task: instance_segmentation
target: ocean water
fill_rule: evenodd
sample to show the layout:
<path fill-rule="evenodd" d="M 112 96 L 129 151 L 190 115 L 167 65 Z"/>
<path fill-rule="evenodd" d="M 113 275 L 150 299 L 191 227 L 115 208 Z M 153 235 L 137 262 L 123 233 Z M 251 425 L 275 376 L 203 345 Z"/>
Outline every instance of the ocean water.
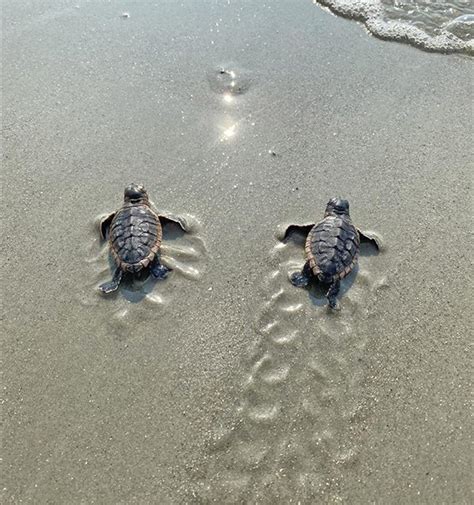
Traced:
<path fill-rule="evenodd" d="M 439 1 L 433 0 L 408 0 L 404 1 L 388 0 L 314 0 L 314 2 L 327 7 L 336 14 L 362 21 L 370 32 L 379 38 L 406 42 L 426 50 L 444 52 L 462 52 L 473 55 L 474 50 L 474 6 L 470 0 Z"/>

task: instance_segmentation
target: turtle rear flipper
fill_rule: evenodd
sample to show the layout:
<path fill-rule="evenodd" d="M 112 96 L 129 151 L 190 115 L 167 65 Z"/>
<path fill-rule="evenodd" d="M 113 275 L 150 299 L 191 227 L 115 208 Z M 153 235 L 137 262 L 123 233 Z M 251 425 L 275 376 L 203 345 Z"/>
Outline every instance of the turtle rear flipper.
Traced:
<path fill-rule="evenodd" d="M 99 226 L 99 230 L 101 238 L 104 240 L 106 239 L 108 230 L 109 230 L 111 223 L 116 214 L 116 212 L 114 212 L 110 214 L 103 217 L 100 221 Z"/>
<path fill-rule="evenodd" d="M 339 304 L 337 300 L 337 296 L 339 292 L 340 288 L 340 280 L 336 279 L 331 285 L 326 295 L 329 303 L 329 307 L 332 309 L 338 310 L 339 308 Z"/>
<path fill-rule="evenodd" d="M 123 274 L 123 272 L 120 267 L 117 267 L 111 281 L 104 283 L 99 286 L 100 291 L 105 294 L 107 294 L 113 292 L 117 290 L 121 281 Z"/>
<path fill-rule="evenodd" d="M 158 256 L 155 256 L 154 260 L 153 261 L 150 266 L 150 270 L 153 276 L 157 279 L 162 279 L 166 278 L 171 269 L 160 263 Z"/>
<path fill-rule="evenodd" d="M 310 283 L 312 275 L 311 268 L 308 260 L 304 266 L 301 272 L 296 272 L 291 275 L 290 280 L 292 284 L 296 287 L 306 287 Z"/>

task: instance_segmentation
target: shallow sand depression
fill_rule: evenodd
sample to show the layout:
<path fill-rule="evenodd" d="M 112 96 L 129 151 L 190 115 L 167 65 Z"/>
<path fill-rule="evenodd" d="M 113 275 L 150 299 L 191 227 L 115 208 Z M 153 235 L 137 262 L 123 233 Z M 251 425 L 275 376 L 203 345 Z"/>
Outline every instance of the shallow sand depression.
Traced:
<path fill-rule="evenodd" d="M 3 84 L 3 371 L 3 503 L 468 503 L 470 467 L 468 409 L 470 375 L 468 266 L 472 160 L 470 99 L 472 62 L 467 56 L 436 54 L 371 37 L 354 22 L 335 17 L 309 2 L 280 1 L 258 5 L 248 2 L 95 2 L 46 1 L 4 5 Z M 98 240 L 95 218 L 120 206 L 124 185 L 143 182 L 157 207 L 193 220 L 193 233 L 165 238 L 165 254 L 174 270 L 167 280 L 143 286 L 104 299 L 95 287 L 110 275 L 110 266 Z M 284 224 L 314 222 L 322 217 L 327 200 L 337 194 L 349 200 L 354 224 L 383 236 L 384 251 L 362 253 L 358 270 L 343 282 L 340 312 L 328 313 L 322 292 L 294 289 L 287 277 L 304 263 L 301 238 L 279 241 L 279 231 Z"/>

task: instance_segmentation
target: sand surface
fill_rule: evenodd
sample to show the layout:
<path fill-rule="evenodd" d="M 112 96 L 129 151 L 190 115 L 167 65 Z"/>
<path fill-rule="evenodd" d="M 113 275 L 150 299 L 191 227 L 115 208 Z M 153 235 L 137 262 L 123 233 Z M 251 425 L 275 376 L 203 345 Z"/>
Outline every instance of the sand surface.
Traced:
<path fill-rule="evenodd" d="M 3 271 L 3 503 L 67 504 L 290 503 L 466 503 L 470 502 L 469 395 L 472 369 L 468 351 L 470 290 L 466 275 L 471 254 L 472 111 L 470 105 L 473 62 L 464 56 L 425 53 L 410 46 L 373 39 L 356 23 L 335 17 L 308 1 L 163 2 L 5 1 L 3 11 Z M 144 183 L 157 207 L 185 216 L 191 233 L 166 232 L 164 257 L 176 269 L 166 281 L 125 288 L 108 300 L 98 295 L 96 285 L 110 277 L 110 268 L 95 227 L 97 217 L 120 206 L 124 186 L 132 181 Z M 279 243 L 276 232 L 286 223 L 318 221 L 328 199 L 336 194 L 350 199 L 353 221 L 363 229 L 373 229 L 384 239 L 384 251 L 363 250 L 359 271 L 344 282 L 340 313 L 328 313 L 322 292 L 293 289 L 287 276 L 304 263 L 300 236 Z"/>

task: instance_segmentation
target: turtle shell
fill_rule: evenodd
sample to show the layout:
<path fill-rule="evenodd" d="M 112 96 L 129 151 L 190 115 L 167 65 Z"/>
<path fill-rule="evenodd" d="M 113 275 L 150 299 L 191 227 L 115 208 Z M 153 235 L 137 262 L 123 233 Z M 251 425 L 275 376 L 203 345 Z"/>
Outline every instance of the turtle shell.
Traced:
<path fill-rule="evenodd" d="M 118 211 L 111 222 L 109 238 L 113 256 L 117 264 L 122 270 L 132 272 L 137 272 L 147 267 L 154 258 L 160 248 L 162 236 L 162 227 L 158 216 L 146 203 L 134 204 L 127 203 Z"/>
<path fill-rule="evenodd" d="M 323 282 L 329 283 L 335 280 L 343 278 L 349 274 L 357 263 L 360 245 L 360 238 L 357 230 L 352 223 L 350 217 L 346 215 L 329 215 L 313 227 L 309 233 L 306 241 L 305 250 L 312 272 L 316 276 Z"/>

